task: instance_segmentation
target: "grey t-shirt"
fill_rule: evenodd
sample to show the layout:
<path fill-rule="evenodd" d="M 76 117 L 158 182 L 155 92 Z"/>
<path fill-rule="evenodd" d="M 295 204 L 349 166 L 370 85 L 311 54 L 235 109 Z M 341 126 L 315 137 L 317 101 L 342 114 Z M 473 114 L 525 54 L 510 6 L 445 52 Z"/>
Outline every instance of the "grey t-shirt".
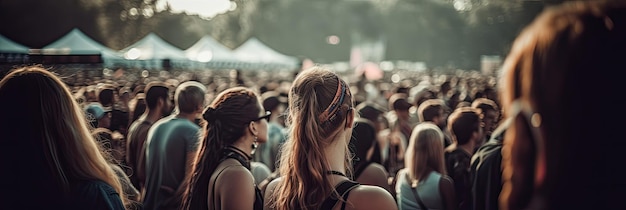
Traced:
<path fill-rule="evenodd" d="M 187 154 L 196 151 L 200 140 L 199 135 L 200 127 L 187 119 L 170 116 L 156 122 L 150 129 L 148 133 L 146 156 L 146 181 L 144 203 L 144 209 L 159 209 L 164 208 L 173 197 L 174 193 L 183 181 L 185 176 L 185 167 L 187 160 Z"/>

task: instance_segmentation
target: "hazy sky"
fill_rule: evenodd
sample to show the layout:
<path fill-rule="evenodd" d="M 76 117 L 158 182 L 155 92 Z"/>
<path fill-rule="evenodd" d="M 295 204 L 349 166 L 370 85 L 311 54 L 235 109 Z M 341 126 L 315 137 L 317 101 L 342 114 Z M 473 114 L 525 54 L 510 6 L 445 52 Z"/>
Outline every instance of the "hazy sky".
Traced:
<path fill-rule="evenodd" d="M 211 18 L 218 14 L 223 13 L 229 10 L 233 10 L 236 8 L 236 4 L 231 2 L 230 0 L 162 0 L 157 3 L 157 9 L 162 10 L 165 6 L 168 1 L 171 7 L 174 12 L 184 12 L 188 14 L 196 14 L 206 18 Z"/>

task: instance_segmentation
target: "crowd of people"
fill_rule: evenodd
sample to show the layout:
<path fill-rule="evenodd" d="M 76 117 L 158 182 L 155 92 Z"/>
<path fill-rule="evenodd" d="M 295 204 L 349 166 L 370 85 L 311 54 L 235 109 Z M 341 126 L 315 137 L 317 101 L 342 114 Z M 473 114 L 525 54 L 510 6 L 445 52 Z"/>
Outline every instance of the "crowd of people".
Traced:
<path fill-rule="evenodd" d="M 241 71 L 233 70 L 224 74 L 200 72 L 161 72 L 156 76 L 130 70 L 110 72 L 102 78 L 90 78 L 37 65 L 15 68 L 0 80 L 0 124 L 3 176 L 0 186 L 1 209 L 340 209 L 457 209 L 461 210 L 528 209 L 625 209 L 626 205 L 619 200 L 626 195 L 626 184 L 617 167 L 623 163 L 617 134 L 622 124 L 608 122 L 624 118 L 617 109 L 626 104 L 619 99 L 621 78 L 599 72 L 626 67 L 626 4 L 617 2 L 577 1 L 548 8 L 518 36 L 498 75 L 420 73 L 399 82 L 372 81 L 360 76 L 352 77 L 318 65 L 287 74 L 249 74 L 248 78 Z"/>

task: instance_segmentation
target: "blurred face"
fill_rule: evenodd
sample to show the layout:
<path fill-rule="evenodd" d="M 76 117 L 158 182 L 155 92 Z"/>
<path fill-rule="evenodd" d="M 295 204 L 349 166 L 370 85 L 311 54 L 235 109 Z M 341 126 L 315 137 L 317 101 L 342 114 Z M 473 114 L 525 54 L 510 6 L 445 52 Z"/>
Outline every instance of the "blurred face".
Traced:
<path fill-rule="evenodd" d="M 489 111 L 486 111 L 484 117 L 483 115 L 484 130 L 484 134 L 488 136 L 490 136 L 495 129 L 497 124 L 497 121 L 499 117 L 499 114 L 495 111 L 491 110 L 487 110 Z"/>
<path fill-rule="evenodd" d="M 438 119 L 436 123 L 439 128 L 444 129 L 445 129 L 447 125 L 447 121 L 449 114 L 449 113 L 442 108 L 442 109 L 439 110 L 439 115 L 437 119 Z"/>
<path fill-rule="evenodd" d="M 268 136 L 267 127 L 268 129 L 268 123 L 270 118 L 271 112 L 267 111 L 266 111 L 262 108 L 259 109 L 262 110 L 258 113 L 258 117 L 254 121 L 257 125 L 257 132 L 258 130 L 257 139 L 258 143 L 263 143 L 267 142 Z M 263 107 L 260 105 L 259 103 L 259 107 Z"/>
<path fill-rule="evenodd" d="M 173 104 L 172 100 L 166 99 L 164 100 L 163 101 L 163 106 L 161 107 L 161 111 L 163 116 L 167 116 L 167 115 L 171 114 L 172 111 L 174 107 Z"/>

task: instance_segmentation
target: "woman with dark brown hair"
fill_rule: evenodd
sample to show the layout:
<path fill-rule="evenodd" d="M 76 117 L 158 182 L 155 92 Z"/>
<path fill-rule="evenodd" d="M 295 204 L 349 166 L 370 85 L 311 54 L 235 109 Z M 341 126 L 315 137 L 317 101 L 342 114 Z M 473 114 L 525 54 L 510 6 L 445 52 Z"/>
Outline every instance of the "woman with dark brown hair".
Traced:
<path fill-rule="evenodd" d="M 208 108 L 203 113 L 205 131 L 203 140 L 200 146 L 200 150 L 193 164 L 191 172 L 183 184 L 187 185 L 183 194 L 182 209 L 186 210 L 207 209 L 262 209 L 263 199 L 260 190 L 256 187 L 254 178 L 250 170 L 250 162 L 258 144 L 267 142 L 267 125 L 270 114 L 264 110 L 257 95 L 249 89 L 242 87 L 233 87 L 220 93 Z"/>

